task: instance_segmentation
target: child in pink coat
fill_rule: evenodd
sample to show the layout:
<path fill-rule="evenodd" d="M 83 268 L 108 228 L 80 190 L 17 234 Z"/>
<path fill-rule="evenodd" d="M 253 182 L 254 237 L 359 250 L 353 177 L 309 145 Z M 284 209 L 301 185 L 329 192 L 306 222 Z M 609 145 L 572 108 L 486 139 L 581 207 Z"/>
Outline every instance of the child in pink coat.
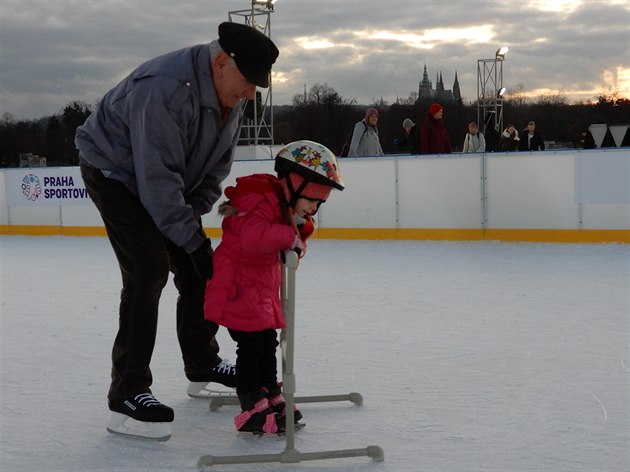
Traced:
<path fill-rule="evenodd" d="M 275 168 L 278 177 L 268 174 L 254 174 L 236 179 L 236 186 L 227 188 L 224 193 L 229 200 L 221 204 L 218 212 L 224 216 L 222 224 L 222 239 L 213 256 L 214 270 L 213 278 L 207 282 L 204 309 L 206 319 L 226 327 L 237 344 L 236 389 L 242 411 L 235 419 L 236 430 L 260 433 L 278 433 L 284 430 L 284 401 L 277 378 L 277 330 L 286 327 L 280 297 L 281 271 L 281 253 L 292 248 L 302 257 L 306 250 L 306 241 L 314 231 L 313 216 L 328 197 L 333 188 L 344 189 L 335 155 L 324 146 L 310 141 L 297 141 L 282 148 L 276 157 Z M 294 416 L 296 423 L 302 416 L 296 409 Z"/>

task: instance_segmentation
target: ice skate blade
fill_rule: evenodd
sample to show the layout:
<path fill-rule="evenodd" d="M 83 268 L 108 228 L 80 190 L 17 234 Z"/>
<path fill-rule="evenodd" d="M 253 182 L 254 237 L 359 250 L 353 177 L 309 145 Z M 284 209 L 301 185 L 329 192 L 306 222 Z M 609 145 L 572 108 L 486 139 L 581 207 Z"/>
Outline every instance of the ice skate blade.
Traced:
<path fill-rule="evenodd" d="M 228 387 L 224 387 L 220 384 L 216 384 L 220 389 L 213 388 L 209 388 L 209 385 L 216 383 L 212 382 L 189 382 L 187 393 L 190 397 L 195 398 L 210 399 L 220 397 L 232 397 L 236 398 L 235 390 Z"/>
<path fill-rule="evenodd" d="M 157 423 L 137 421 L 126 415 L 116 412 L 112 412 L 107 428 L 108 432 L 119 435 L 141 439 L 159 441 L 166 441 L 171 438 L 172 428 L 172 422 L 162 423 Z"/>
<path fill-rule="evenodd" d="M 265 433 L 261 431 L 250 432 L 246 431 L 237 431 L 238 438 L 247 439 L 253 439 L 278 440 L 286 438 L 286 431 L 275 433 Z M 306 424 L 304 423 L 296 423 L 294 426 L 294 431 L 296 432 L 304 428 Z"/>

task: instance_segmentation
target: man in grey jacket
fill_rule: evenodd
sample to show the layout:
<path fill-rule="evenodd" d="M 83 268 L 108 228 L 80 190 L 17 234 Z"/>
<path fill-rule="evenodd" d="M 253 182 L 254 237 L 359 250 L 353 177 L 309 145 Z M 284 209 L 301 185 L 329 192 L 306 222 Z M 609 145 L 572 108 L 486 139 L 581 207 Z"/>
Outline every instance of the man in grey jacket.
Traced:
<path fill-rule="evenodd" d="M 109 407 L 112 412 L 108 431 L 168 440 L 174 411 L 158 401 L 151 392 L 152 376 L 149 366 L 156 338 L 159 300 L 171 270 L 179 293 L 177 304 L 177 333 L 191 396 L 203 392 L 210 381 L 231 387 L 235 385 L 235 367 L 218 357 L 219 348 L 215 338 L 218 326 L 203 319 L 203 302 L 206 280 L 212 277 L 212 246 L 201 225 L 201 216 L 209 212 L 221 194 L 221 183 L 229 174 L 238 137 L 245 99 L 255 99 L 256 86 L 268 87 L 271 68 L 279 52 L 269 38 L 249 26 L 235 23 L 221 23 L 218 40 L 172 52 L 145 62 L 106 94 L 95 111 L 77 131 L 75 141 L 78 150 L 82 175 L 87 189 L 102 217 L 121 270 L 123 283 L 119 313 L 119 329 L 112 351 L 112 380 L 108 396 Z M 128 418 L 144 423 L 142 430 L 134 431 Z"/>

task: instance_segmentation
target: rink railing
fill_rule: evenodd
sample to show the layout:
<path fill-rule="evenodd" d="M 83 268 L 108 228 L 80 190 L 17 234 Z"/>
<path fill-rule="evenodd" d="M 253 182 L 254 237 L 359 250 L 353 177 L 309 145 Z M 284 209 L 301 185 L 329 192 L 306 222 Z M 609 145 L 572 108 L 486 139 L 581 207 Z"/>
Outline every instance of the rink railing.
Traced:
<path fill-rule="evenodd" d="M 589 150 L 552 150 L 540 152 L 482 153 L 422 156 L 392 155 L 376 158 L 342 158 L 339 163 L 347 189 L 342 192 L 334 191 L 318 214 L 318 228 L 315 237 L 328 239 L 479 240 L 548 242 L 630 242 L 630 153 L 627 148 Z M 0 234 L 43 235 L 105 235 L 104 229 L 99 215 L 85 191 L 78 167 L 5 169 L 0 171 Z M 269 159 L 235 161 L 231 173 L 223 187 L 233 185 L 237 176 L 260 172 L 273 173 L 273 161 Z M 204 228 L 211 237 L 220 237 L 220 217 L 214 212 L 203 217 Z"/>

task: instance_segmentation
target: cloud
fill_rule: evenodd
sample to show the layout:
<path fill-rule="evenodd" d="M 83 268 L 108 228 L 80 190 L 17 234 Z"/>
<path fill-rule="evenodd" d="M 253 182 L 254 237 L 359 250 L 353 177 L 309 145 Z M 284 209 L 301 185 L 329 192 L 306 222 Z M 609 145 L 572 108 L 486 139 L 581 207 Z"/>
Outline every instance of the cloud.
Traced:
<path fill-rule="evenodd" d="M 436 45 L 441 44 L 458 43 L 463 42 L 467 44 L 487 43 L 496 35 L 494 32 L 494 25 L 486 25 L 472 26 L 457 28 L 443 28 L 429 29 L 424 31 L 420 34 L 409 32 L 390 30 L 369 31 L 357 32 L 354 34 L 360 39 L 383 40 L 398 43 L 402 43 L 414 48 L 425 49 L 433 49 Z M 394 47 L 398 45 L 394 44 L 385 47 Z"/>
<path fill-rule="evenodd" d="M 390 103 L 417 90 L 425 62 L 432 82 L 441 72 L 446 88 L 451 88 L 456 71 L 465 101 L 476 101 L 477 60 L 492 57 L 499 46 L 511 46 L 504 64 L 504 85 L 510 88 L 522 83 L 527 92 L 560 91 L 573 100 L 592 99 L 606 88 L 629 96 L 630 52 L 628 42 L 628 1 L 528 0 L 516 4 L 507 0 L 484 1 L 370 0 L 279 0 L 271 16 L 271 36 L 282 51 L 273 73 L 273 101 L 276 105 L 291 103 L 293 96 L 317 83 L 327 83 L 345 97 L 366 104 L 382 98 Z M 202 2 L 198 1 L 134 0 L 72 1 L 3 0 L 0 24 L 2 35 L 0 82 L 0 112 L 29 119 L 56 113 L 73 99 L 94 103 L 138 64 L 157 55 L 186 46 L 210 41 L 215 38 L 218 24 L 235 12 L 233 19 L 242 23 L 250 12 L 248 0 Z"/>

